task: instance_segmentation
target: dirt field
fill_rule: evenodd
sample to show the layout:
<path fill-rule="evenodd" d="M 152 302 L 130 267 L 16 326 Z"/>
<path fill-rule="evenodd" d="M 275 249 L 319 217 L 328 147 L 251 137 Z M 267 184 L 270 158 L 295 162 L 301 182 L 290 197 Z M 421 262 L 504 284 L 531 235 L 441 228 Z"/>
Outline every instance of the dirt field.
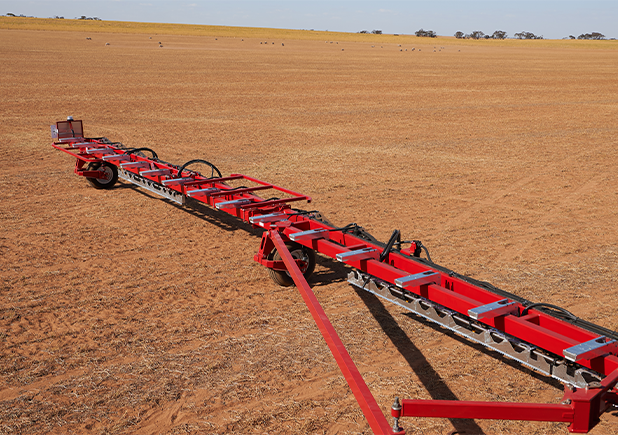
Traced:
<path fill-rule="evenodd" d="M 371 433 L 364 417 L 296 289 L 277 287 L 252 257 L 259 247 L 260 233 L 214 211 L 183 209 L 124 182 L 111 191 L 98 191 L 73 173 L 74 159 L 50 147 L 49 125 L 70 115 L 83 120 L 87 136 L 104 136 L 131 146 L 150 146 L 166 161 L 182 163 L 197 157 L 214 162 L 224 174 L 243 173 L 313 196 L 307 209 L 319 209 L 337 226 L 355 221 L 383 241 L 397 228 L 405 239 L 422 239 L 436 262 L 534 301 L 557 304 L 586 319 L 612 329 L 618 328 L 617 298 L 618 290 L 618 50 L 449 44 L 449 39 L 411 44 L 257 39 L 235 37 L 135 35 L 0 29 L 0 192 L 0 434 L 96 434 L 265 433 L 322 434 Z M 558 403 L 562 397 L 562 386 L 352 288 L 346 283 L 347 267 L 322 257 L 310 283 L 382 408 L 387 414 L 394 397 Z M 408 433 L 567 434 L 566 424 L 407 418 L 402 422 Z M 618 434 L 618 412 L 606 413 L 592 434 Z"/>

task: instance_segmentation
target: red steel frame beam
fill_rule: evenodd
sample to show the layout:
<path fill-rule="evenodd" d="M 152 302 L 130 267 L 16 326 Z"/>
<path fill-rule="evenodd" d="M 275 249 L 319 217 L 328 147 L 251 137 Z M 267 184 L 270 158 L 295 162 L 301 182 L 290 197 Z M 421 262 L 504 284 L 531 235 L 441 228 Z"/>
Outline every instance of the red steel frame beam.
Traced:
<path fill-rule="evenodd" d="M 599 415 L 609 408 L 612 404 L 618 405 L 618 396 L 611 391 L 618 381 L 618 369 L 604 379 L 599 385 L 592 388 L 579 389 L 575 388 L 565 390 L 565 398 L 561 404 L 549 404 L 506 402 L 486 402 L 464 401 L 434 400 L 403 400 L 400 407 L 392 410 L 392 416 L 396 418 L 407 417 L 422 417 L 513 420 L 570 422 L 569 431 L 575 433 L 587 433 L 599 420 Z"/>
<path fill-rule="evenodd" d="M 284 243 L 295 239 L 295 234 L 312 230 L 320 231 L 321 236 L 313 239 L 301 239 L 295 242 L 332 258 L 363 248 L 382 253 L 384 247 L 344 231 L 292 210 L 288 203 L 305 200 L 311 203 L 311 197 L 240 174 L 233 174 L 228 177 L 210 179 L 194 174 L 192 180 L 173 182 L 167 188 L 186 195 L 192 191 L 211 186 L 219 190 L 213 194 L 196 194 L 193 198 L 250 223 L 251 218 L 276 212 L 282 215 L 279 223 L 262 222 L 257 225 L 269 230 L 264 233 L 261 246 L 255 260 L 266 266 L 280 270 L 287 269 L 300 292 L 360 405 L 372 429 L 377 433 L 393 433 L 353 362 Z M 614 389 L 618 375 L 618 356 L 602 352 L 576 361 L 580 365 L 594 370 L 606 376 L 600 389 L 582 392 L 580 388 L 565 391 L 569 405 L 512 404 L 479 402 L 422 401 L 404 400 L 401 409 L 392 411 L 394 417 L 415 416 L 437 416 L 458 418 L 496 418 L 571 422 L 570 431 L 584 431 L 592 427 L 610 403 L 618 403 Z M 468 317 L 470 310 L 503 300 L 502 296 L 431 267 L 413 258 L 411 254 L 417 247 L 413 242 L 411 248 L 390 251 L 381 262 L 376 257 L 346 261 L 350 266 L 392 284 L 398 279 L 414 274 L 432 271 L 440 275 L 437 282 L 402 288 L 404 292 L 414 293 Z M 564 350 L 598 338 L 599 335 L 532 308 L 524 315 L 525 306 L 517 302 L 513 302 L 514 310 L 503 314 L 479 319 L 482 323 L 562 357 Z M 94 139 L 68 137 L 53 144 L 54 148 L 64 151 L 77 159 L 75 174 L 99 179 L 105 176 L 102 171 L 83 170 L 84 164 L 103 161 L 102 155 L 122 156 L 128 152 L 109 143 Z M 130 153 L 130 162 L 142 162 L 151 170 L 163 169 L 169 171 L 171 177 L 140 175 L 141 168 L 125 168 L 130 172 L 157 183 L 162 183 L 163 179 L 183 178 L 176 166 Z M 252 193 L 267 189 L 272 189 L 287 194 L 290 198 L 265 200 Z M 259 187 L 233 188 L 225 183 L 232 180 L 245 180 L 255 183 Z M 272 249 L 277 249 L 283 262 L 268 260 Z M 245 199 L 245 204 L 225 206 L 223 202 Z M 121 161 L 109 160 L 105 163 L 121 166 Z"/>
<path fill-rule="evenodd" d="M 377 434 L 397 433 L 401 434 L 405 432 L 394 432 L 388 423 L 380 408 L 342 342 L 305 278 L 286 246 L 278 231 L 274 229 L 269 231 L 269 235 L 287 268 L 311 314 L 352 391 L 364 414 L 373 432 Z"/>

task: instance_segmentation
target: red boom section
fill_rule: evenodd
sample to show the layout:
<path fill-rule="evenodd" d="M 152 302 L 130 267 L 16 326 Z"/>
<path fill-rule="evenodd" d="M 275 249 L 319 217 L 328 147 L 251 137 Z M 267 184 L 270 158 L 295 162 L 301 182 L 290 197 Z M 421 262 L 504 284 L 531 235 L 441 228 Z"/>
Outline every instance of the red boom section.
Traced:
<path fill-rule="evenodd" d="M 308 248 L 349 265 L 364 273 L 397 287 L 402 296 L 417 295 L 425 299 L 560 357 L 564 357 L 576 365 L 589 368 L 608 378 L 598 393 L 567 392 L 567 399 L 580 405 L 548 405 L 540 407 L 536 404 L 509 405 L 473 402 L 417 401 L 403 401 L 403 407 L 392 415 L 396 418 L 413 415 L 455 417 L 570 421 L 572 430 L 583 431 L 584 423 L 569 413 L 586 414 L 586 430 L 593 426 L 609 404 L 616 401 L 615 384 L 618 377 L 618 344 L 613 340 L 493 292 L 416 258 L 421 246 L 413 241 L 409 249 L 401 249 L 390 241 L 386 246 L 365 234 L 354 224 L 339 229 L 320 219 L 315 212 L 304 212 L 292 209 L 289 203 L 312 200 L 308 196 L 241 174 L 208 177 L 194 171 L 159 160 L 102 139 L 88 139 L 74 134 L 81 131 L 81 121 L 57 122 L 60 141 L 53 143 L 54 147 L 77 158 L 75 170 L 77 174 L 105 182 L 115 173 L 127 180 L 181 203 L 191 198 L 265 229 L 259 251 L 253 258 L 273 270 L 287 271 L 299 290 L 361 406 L 372 428 L 376 433 L 390 430 L 380 410 L 298 267 L 304 261 L 293 257 L 285 243 L 291 243 Z M 256 193 L 272 189 L 285 197 L 264 199 Z M 253 186 L 231 187 L 230 182 L 249 181 Z M 278 251 L 281 259 L 275 259 L 272 254 Z"/>
<path fill-rule="evenodd" d="M 589 347 L 593 346 L 595 341 L 601 339 L 599 335 L 537 310 L 531 309 L 522 317 L 525 307 L 516 301 L 508 301 L 503 305 L 504 297 L 425 265 L 407 254 L 411 250 L 391 251 L 383 262 L 378 259 L 384 248 L 377 244 L 340 231 L 334 231 L 331 226 L 308 218 L 302 215 L 290 215 L 287 219 L 293 223 L 281 231 L 290 240 L 342 261 L 359 270 L 393 284 L 399 283 L 399 287 L 467 316 L 478 313 L 476 320 L 552 353 L 562 356 L 571 349 L 590 343 Z M 592 353 L 575 353 L 574 362 L 606 375 L 618 368 L 618 358 L 608 352 L 617 350 L 611 340 L 603 343 Z M 266 262 L 265 252 L 262 248 L 256 259 L 260 262 Z M 507 313 L 502 307 L 509 303 Z"/>

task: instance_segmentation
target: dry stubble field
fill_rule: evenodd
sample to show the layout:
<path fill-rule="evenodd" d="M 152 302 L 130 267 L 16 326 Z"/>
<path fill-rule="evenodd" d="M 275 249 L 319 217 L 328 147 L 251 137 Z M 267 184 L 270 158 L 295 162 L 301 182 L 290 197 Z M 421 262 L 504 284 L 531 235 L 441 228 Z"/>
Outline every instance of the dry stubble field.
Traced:
<path fill-rule="evenodd" d="M 612 329 L 617 329 L 618 224 L 618 51 L 612 42 L 592 48 L 455 43 L 449 39 L 394 43 L 325 40 L 263 39 L 225 37 L 20 30 L 0 29 L 0 189 L 0 434 L 129 433 L 370 433 L 367 423 L 295 288 L 278 288 L 252 257 L 259 247 L 259 232 L 212 211 L 180 208 L 123 182 L 111 191 L 97 191 L 73 173 L 73 158 L 50 147 L 49 125 L 70 115 L 84 120 L 86 134 L 154 148 L 164 160 L 179 163 L 202 157 L 215 163 L 224 173 L 243 173 L 311 195 L 315 200 L 304 208 L 320 210 L 337 225 L 357 222 L 383 241 L 395 229 L 428 245 L 433 261 L 532 300 L 557 304 L 586 319 Z M 348 286 L 346 267 L 321 257 L 310 283 L 385 413 L 395 397 L 557 403 L 562 397 L 561 386 Z M 567 433 L 566 424 L 428 419 L 403 419 L 408 433 Z M 618 433 L 618 412 L 605 414 L 593 434 Z"/>

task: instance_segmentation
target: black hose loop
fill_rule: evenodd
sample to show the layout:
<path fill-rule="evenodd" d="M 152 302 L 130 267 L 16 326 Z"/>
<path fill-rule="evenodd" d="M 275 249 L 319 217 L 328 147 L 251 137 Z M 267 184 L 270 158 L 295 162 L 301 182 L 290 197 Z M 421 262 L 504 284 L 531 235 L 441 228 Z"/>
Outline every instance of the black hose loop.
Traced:
<path fill-rule="evenodd" d="M 147 151 L 151 153 L 154 160 L 158 160 L 158 156 L 156 152 L 149 148 L 144 147 L 140 148 L 132 148 L 125 151 L 125 154 L 134 154 L 138 153 L 142 151 Z"/>
<path fill-rule="evenodd" d="M 381 262 L 383 262 L 388 259 L 388 256 L 393 247 L 393 246 L 396 242 L 400 242 L 401 239 L 399 230 L 394 230 L 386 246 L 380 255 L 379 260 Z"/>
<path fill-rule="evenodd" d="M 579 318 L 567 310 L 561 307 L 552 304 L 546 303 L 534 303 L 529 305 L 522 310 L 521 316 L 527 315 L 529 310 L 536 307 L 541 307 L 550 308 L 558 311 L 565 315 L 568 319 L 575 320 Z"/>
<path fill-rule="evenodd" d="M 432 263 L 434 262 L 432 261 L 428 250 L 425 246 L 421 244 L 421 248 L 424 250 L 428 260 L 431 264 Z"/>
<path fill-rule="evenodd" d="M 207 165 L 211 167 L 212 168 L 211 175 L 211 176 L 206 178 L 212 179 L 213 178 L 222 178 L 222 174 L 216 166 L 209 162 L 201 159 L 195 159 L 187 162 L 179 168 L 177 175 L 178 179 L 182 177 L 182 173 L 185 168 L 192 164 L 198 163 L 202 163 Z M 217 176 L 214 176 L 215 172 L 217 173 Z"/>
<path fill-rule="evenodd" d="M 431 259 L 428 249 L 426 248 L 420 240 L 414 240 L 413 242 L 415 245 L 415 250 L 413 254 L 413 256 L 418 257 L 420 257 L 421 250 L 424 250 L 427 257 L 427 260 L 431 263 L 435 264 Z"/>

